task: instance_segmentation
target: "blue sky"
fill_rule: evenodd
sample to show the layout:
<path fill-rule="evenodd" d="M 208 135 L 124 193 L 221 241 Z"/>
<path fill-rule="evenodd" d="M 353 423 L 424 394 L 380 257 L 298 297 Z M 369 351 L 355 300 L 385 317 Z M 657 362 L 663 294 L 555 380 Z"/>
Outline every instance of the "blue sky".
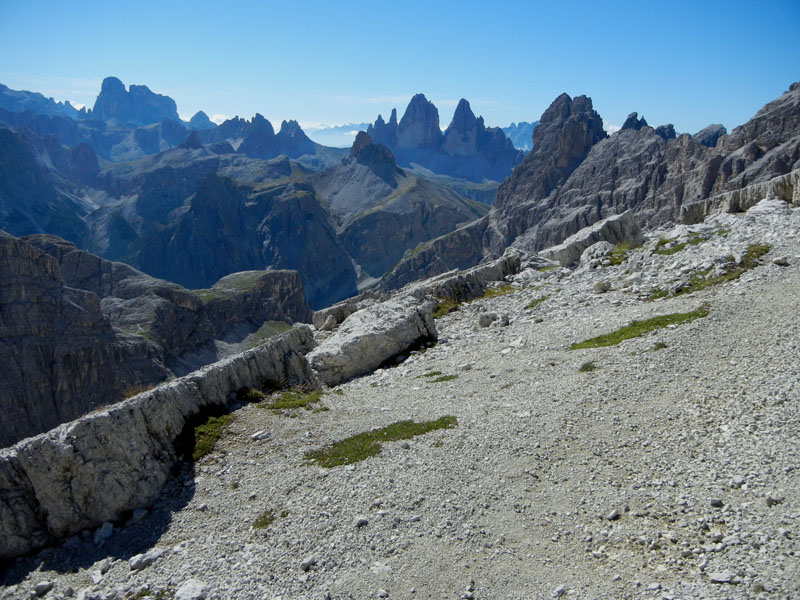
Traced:
<path fill-rule="evenodd" d="M 672 122 L 679 132 L 694 132 L 711 122 L 721 122 L 729 128 L 741 124 L 800 77 L 800 1 L 584 2 L 468 2 L 417 2 L 381 3 L 356 1 L 208 2 L 203 1 L 57 2 L 34 0 L 0 0 L 0 83 L 91 106 L 104 76 L 115 75 L 126 84 L 143 84 L 175 99 L 184 118 L 201 109 L 212 115 L 251 117 L 257 111 L 275 123 L 293 118 L 305 125 L 372 121 L 381 112 L 386 118 L 393 106 L 402 113 L 412 94 L 422 92 L 438 106 L 443 126 L 449 122 L 458 99 L 466 97 L 489 125 L 504 126 L 513 121 L 536 120 L 558 94 L 589 95 L 606 123 L 621 125 L 628 113 L 636 110 L 653 125 Z"/>

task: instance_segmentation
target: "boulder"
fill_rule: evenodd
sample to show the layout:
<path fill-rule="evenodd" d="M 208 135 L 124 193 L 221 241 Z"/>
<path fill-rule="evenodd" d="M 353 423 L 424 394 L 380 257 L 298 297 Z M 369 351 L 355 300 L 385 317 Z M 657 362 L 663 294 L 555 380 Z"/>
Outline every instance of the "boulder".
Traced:
<path fill-rule="evenodd" d="M 324 341 L 306 357 L 324 384 L 334 385 L 351 378 L 370 372 L 389 359 L 423 342 L 436 340 L 438 335 L 432 315 L 437 303 L 431 298 L 419 300 L 411 296 L 405 296 L 368 307 L 351 314 L 331 337 Z"/>
<path fill-rule="evenodd" d="M 645 241 L 640 228 L 631 211 L 618 215 L 614 215 L 583 229 L 566 239 L 563 243 L 541 251 L 540 255 L 558 262 L 563 266 L 570 266 L 579 261 L 584 251 L 598 242 L 604 241 L 613 244 L 627 243 L 633 246 L 638 246 Z"/>

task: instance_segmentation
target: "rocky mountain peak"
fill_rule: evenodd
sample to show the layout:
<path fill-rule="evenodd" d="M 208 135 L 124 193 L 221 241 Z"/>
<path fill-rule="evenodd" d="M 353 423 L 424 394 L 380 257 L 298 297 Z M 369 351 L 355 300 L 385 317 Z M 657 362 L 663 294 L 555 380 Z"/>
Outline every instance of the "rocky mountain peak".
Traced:
<path fill-rule="evenodd" d="M 189 134 L 184 142 L 179 145 L 179 148 L 188 149 L 198 149 L 202 148 L 202 142 L 200 138 L 198 131 L 192 130 Z"/>
<path fill-rule="evenodd" d="M 462 98 L 457 105 L 453 118 L 444 135 L 443 148 L 447 154 L 455 156 L 468 156 L 476 153 L 479 131 L 484 131 L 483 119 L 477 120 L 468 101 Z"/>
<path fill-rule="evenodd" d="M 201 110 L 194 114 L 187 125 L 191 129 L 212 129 L 216 127 L 216 124 L 211 121 L 208 116 L 205 112 Z"/>
<path fill-rule="evenodd" d="M 131 85 L 127 92 L 124 85 L 117 77 L 107 77 L 103 82 L 92 112 L 93 116 L 102 120 L 116 119 L 122 122 L 143 125 L 162 122 L 165 118 L 179 122 L 179 118 L 175 101 L 170 97 L 152 92 L 146 85 Z"/>
<path fill-rule="evenodd" d="M 657 126 L 654 132 L 665 140 L 676 139 L 677 135 L 675 130 L 673 124 L 668 124 Z"/>
<path fill-rule="evenodd" d="M 439 119 L 438 108 L 422 94 L 417 94 L 411 100 L 397 128 L 397 147 L 402 148 L 426 148 L 435 149 L 441 144 L 442 134 L 439 125 Z"/>
<path fill-rule="evenodd" d="M 642 127 L 649 126 L 644 117 L 639 119 L 637 112 L 633 112 L 628 115 L 626 120 L 620 130 L 634 130 L 639 131 Z"/>

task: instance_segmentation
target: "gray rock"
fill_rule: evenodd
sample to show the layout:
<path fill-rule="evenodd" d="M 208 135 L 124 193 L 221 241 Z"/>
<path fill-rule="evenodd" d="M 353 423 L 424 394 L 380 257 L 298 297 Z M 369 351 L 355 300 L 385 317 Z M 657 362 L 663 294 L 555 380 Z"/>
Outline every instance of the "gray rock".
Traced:
<path fill-rule="evenodd" d="M 113 532 L 113 525 L 108 522 L 104 522 L 100 528 L 95 531 L 94 538 L 94 543 L 97 545 L 101 545 L 104 541 L 112 536 Z"/>
<path fill-rule="evenodd" d="M 207 596 L 207 587 L 205 583 L 196 579 L 189 579 L 179 586 L 175 593 L 175 600 L 204 600 Z"/>
<path fill-rule="evenodd" d="M 584 251 L 598 242 L 603 241 L 613 244 L 627 243 L 633 246 L 637 246 L 644 242 L 644 238 L 632 212 L 627 211 L 621 214 L 611 216 L 579 231 L 565 240 L 560 244 L 541 251 L 540 255 L 558 262 L 563 266 L 569 266 L 579 261 Z"/>
<path fill-rule="evenodd" d="M 358 528 L 362 528 L 367 526 L 369 524 L 369 520 L 367 518 L 363 516 L 359 516 L 354 519 L 354 527 Z"/>
<path fill-rule="evenodd" d="M 727 571 L 722 572 L 713 572 L 708 574 L 709 579 L 712 583 L 716 583 L 720 584 L 725 583 L 732 583 L 734 577 L 733 574 Z"/>
<path fill-rule="evenodd" d="M 594 283 L 594 288 L 595 292 L 602 293 L 608 292 L 612 289 L 611 282 L 607 280 L 601 280 Z"/>
<path fill-rule="evenodd" d="M 388 359 L 419 343 L 437 339 L 438 335 L 432 316 L 436 303 L 432 299 L 420 300 L 410 296 L 406 296 L 369 307 L 352 314 L 341 324 L 336 332 L 307 355 L 308 361 L 326 385 L 335 385 L 343 381 L 371 371 Z"/>
<path fill-rule="evenodd" d="M 166 550 L 162 549 L 152 549 L 147 552 L 142 554 L 137 554 L 129 559 L 129 565 L 131 570 L 141 570 L 149 566 L 166 554 Z"/>
<path fill-rule="evenodd" d="M 40 597 L 46 595 L 49 591 L 53 589 L 55 583 L 51 581 L 43 581 L 38 583 L 34 587 L 34 591 L 36 595 Z"/>
<path fill-rule="evenodd" d="M 302 571 L 309 571 L 313 566 L 317 564 L 317 559 L 313 556 L 309 556 L 300 563 L 300 567 Z"/>
<path fill-rule="evenodd" d="M 336 318 L 332 315 L 328 315 L 324 323 L 319 329 L 321 331 L 332 331 L 337 325 Z"/>
<path fill-rule="evenodd" d="M 491 312 L 489 313 L 481 313 L 478 320 L 478 325 L 483 328 L 488 327 L 495 321 L 498 319 L 498 314 Z"/>

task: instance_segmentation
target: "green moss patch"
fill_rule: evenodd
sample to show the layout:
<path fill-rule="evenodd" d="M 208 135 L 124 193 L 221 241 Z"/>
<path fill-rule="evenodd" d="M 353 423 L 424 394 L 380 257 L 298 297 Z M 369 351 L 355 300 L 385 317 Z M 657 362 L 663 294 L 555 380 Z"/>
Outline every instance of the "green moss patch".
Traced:
<path fill-rule="evenodd" d="M 709 315 L 709 308 L 704 305 L 692 312 L 667 314 L 642 321 L 634 321 L 628 325 L 608 334 L 601 335 L 572 345 L 569 350 L 575 350 L 589 348 L 595 348 L 615 345 L 625 340 L 643 335 L 652 331 L 672 325 L 677 325 L 690 322 Z"/>
<path fill-rule="evenodd" d="M 257 405 L 261 408 L 268 408 L 276 412 L 303 408 L 307 410 L 312 410 L 315 404 L 319 402 L 324 393 L 320 390 L 307 391 L 299 389 L 285 391 L 280 393 L 269 402 L 264 403 Z"/>
<path fill-rule="evenodd" d="M 314 463 L 324 468 L 330 468 L 362 461 L 380 453 L 383 443 L 411 438 L 440 429 L 445 429 L 457 426 L 457 419 L 453 416 L 444 416 L 436 420 L 419 423 L 409 420 L 400 421 L 379 429 L 364 432 L 334 443 L 327 447 L 317 450 L 308 451 L 305 456 L 306 460 L 310 463 Z"/>
<path fill-rule="evenodd" d="M 264 529 L 270 526 L 274 522 L 275 518 L 274 513 L 270 510 L 266 510 L 258 515 L 251 526 L 255 529 Z"/>
<path fill-rule="evenodd" d="M 228 414 L 217 416 L 211 416 L 203 423 L 194 427 L 194 438 L 195 440 L 192 458 L 196 460 L 212 452 L 227 427 L 233 421 L 233 416 Z"/>
<path fill-rule="evenodd" d="M 525 307 L 526 310 L 532 309 L 546 301 L 551 296 L 547 295 L 546 295 L 539 298 L 533 300 L 527 305 Z"/>
<path fill-rule="evenodd" d="M 456 379 L 459 375 L 440 375 L 433 379 L 426 380 L 426 383 L 437 383 L 449 381 Z"/>
<path fill-rule="evenodd" d="M 620 264 L 626 260 L 628 255 L 633 248 L 632 244 L 626 243 L 622 243 L 614 246 L 609 255 L 609 259 L 612 266 L 615 266 Z"/>
<path fill-rule="evenodd" d="M 580 372 L 589 372 L 593 371 L 597 369 L 597 366 L 592 362 L 591 361 L 583 363 L 579 369 Z"/>

